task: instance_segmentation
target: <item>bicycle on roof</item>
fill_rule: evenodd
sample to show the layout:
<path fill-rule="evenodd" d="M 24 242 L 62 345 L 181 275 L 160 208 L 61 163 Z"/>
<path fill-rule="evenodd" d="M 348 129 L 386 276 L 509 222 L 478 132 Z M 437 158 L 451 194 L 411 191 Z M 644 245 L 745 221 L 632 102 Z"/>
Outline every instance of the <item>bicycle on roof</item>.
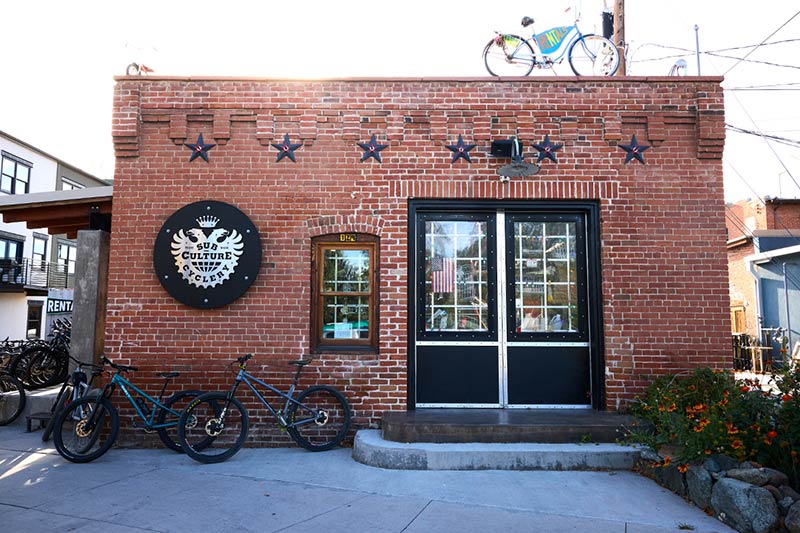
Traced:
<path fill-rule="evenodd" d="M 531 27 L 531 36 L 527 38 L 518 35 L 496 32 L 496 36 L 485 46 L 483 53 L 484 63 L 489 73 L 494 76 L 528 76 L 534 68 L 540 69 L 551 68 L 567 59 L 573 72 L 578 76 L 613 76 L 619 67 L 620 61 L 619 51 L 610 40 L 600 35 L 582 33 L 578 26 L 578 16 L 573 25 L 558 26 L 537 34 L 533 30 L 534 19 L 525 15 L 520 23 L 526 28 Z"/>

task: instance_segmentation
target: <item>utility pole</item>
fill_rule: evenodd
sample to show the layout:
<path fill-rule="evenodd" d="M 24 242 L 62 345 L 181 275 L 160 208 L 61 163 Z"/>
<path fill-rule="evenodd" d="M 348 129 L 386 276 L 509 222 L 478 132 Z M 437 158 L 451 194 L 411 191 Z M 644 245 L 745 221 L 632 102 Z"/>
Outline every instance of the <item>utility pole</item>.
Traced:
<path fill-rule="evenodd" d="M 625 45 L 624 0 L 614 0 L 614 31 L 612 41 L 617 47 L 620 57 L 620 64 L 616 75 L 621 76 L 626 76 L 625 49 Z"/>

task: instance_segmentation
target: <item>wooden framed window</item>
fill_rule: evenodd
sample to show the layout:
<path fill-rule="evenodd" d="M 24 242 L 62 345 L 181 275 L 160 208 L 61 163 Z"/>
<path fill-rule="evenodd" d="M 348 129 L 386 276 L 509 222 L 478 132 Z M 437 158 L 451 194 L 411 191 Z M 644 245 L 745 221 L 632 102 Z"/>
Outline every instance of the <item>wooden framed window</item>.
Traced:
<path fill-rule="evenodd" d="M 311 331 L 312 351 L 343 350 L 376 351 L 378 344 L 378 276 L 377 272 L 379 241 L 376 236 L 356 233 L 340 233 L 312 238 L 312 292 Z"/>

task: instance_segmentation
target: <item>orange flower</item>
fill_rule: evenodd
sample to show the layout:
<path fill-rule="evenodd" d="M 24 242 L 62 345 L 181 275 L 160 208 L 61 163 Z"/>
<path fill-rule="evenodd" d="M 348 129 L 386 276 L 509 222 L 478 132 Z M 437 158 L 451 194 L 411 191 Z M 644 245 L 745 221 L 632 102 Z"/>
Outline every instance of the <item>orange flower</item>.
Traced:
<path fill-rule="evenodd" d="M 684 473 L 688 470 L 688 464 L 682 464 L 677 467 L 678 471 L 683 474 Z"/>
<path fill-rule="evenodd" d="M 707 455 L 711 455 L 712 451 L 711 449 L 705 449 L 704 452 Z"/>
<path fill-rule="evenodd" d="M 661 412 L 665 411 L 665 407 L 663 405 L 659 405 L 658 407 L 658 411 Z"/>
<path fill-rule="evenodd" d="M 783 402 L 789 402 L 792 398 L 792 396 L 787 393 L 788 394 L 784 394 L 781 398 Z"/>
<path fill-rule="evenodd" d="M 729 396 L 729 392 L 730 391 L 726 390 L 724 391 L 723 392 L 723 397 L 727 399 Z"/>
<path fill-rule="evenodd" d="M 773 430 L 768 432 L 767 435 L 770 439 L 773 439 L 777 437 L 777 432 Z"/>
<path fill-rule="evenodd" d="M 689 391 L 693 391 L 697 389 L 696 388 L 694 385 L 689 385 L 688 388 Z"/>
<path fill-rule="evenodd" d="M 670 456 L 666 456 L 663 461 L 663 466 L 665 467 L 669 465 L 671 461 L 671 457 Z"/>
<path fill-rule="evenodd" d="M 766 437 L 763 440 L 764 443 L 768 445 L 770 445 L 772 444 L 772 440 L 770 438 Z"/>
<path fill-rule="evenodd" d="M 693 428 L 693 431 L 698 433 L 703 431 L 705 426 L 703 425 L 698 425 Z"/>
<path fill-rule="evenodd" d="M 737 449 L 741 448 L 743 446 L 743 442 L 741 440 L 737 439 L 731 443 L 732 448 Z"/>
<path fill-rule="evenodd" d="M 732 435 L 735 434 L 736 434 L 740 431 L 731 423 L 729 421 L 726 425 L 728 429 L 727 432 Z"/>
<path fill-rule="evenodd" d="M 741 386 L 740 388 L 741 392 L 748 392 L 750 391 L 750 387 L 748 386 Z"/>
<path fill-rule="evenodd" d="M 676 410 L 677 407 L 676 406 L 673 402 L 667 409 L 668 412 L 672 412 Z"/>
<path fill-rule="evenodd" d="M 793 450 L 791 450 L 790 454 L 793 458 L 797 456 L 797 451 Z"/>
<path fill-rule="evenodd" d="M 704 404 L 700 403 L 699 404 L 695 404 L 694 407 L 695 412 L 700 412 L 704 411 L 706 407 Z"/>

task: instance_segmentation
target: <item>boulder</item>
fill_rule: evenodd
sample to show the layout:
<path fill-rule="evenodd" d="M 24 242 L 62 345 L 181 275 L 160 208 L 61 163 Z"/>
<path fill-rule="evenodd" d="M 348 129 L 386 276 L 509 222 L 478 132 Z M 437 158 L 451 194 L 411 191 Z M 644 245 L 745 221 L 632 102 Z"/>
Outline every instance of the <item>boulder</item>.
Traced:
<path fill-rule="evenodd" d="M 710 507 L 711 503 L 712 480 L 711 475 L 705 468 L 698 466 L 689 466 L 686 472 L 685 477 L 686 485 L 689 498 L 697 507 L 704 510 Z"/>
<path fill-rule="evenodd" d="M 710 472 L 718 472 L 736 468 L 740 465 L 736 460 L 727 456 L 720 454 L 711 454 L 705 461 L 702 466 Z"/>
<path fill-rule="evenodd" d="M 794 505 L 796 503 L 790 497 L 786 497 L 779 501 L 778 502 L 778 507 L 781 514 L 785 516 Z"/>
<path fill-rule="evenodd" d="M 800 533 L 800 502 L 796 502 L 789 510 L 787 515 L 784 520 L 784 525 L 787 530 L 791 533 Z"/>
<path fill-rule="evenodd" d="M 680 473 L 675 465 L 670 465 L 659 470 L 663 471 L 657 476 L 662 485 L 681 496 L 686 496 L 686 487 L 683 474 Z"/>
<path fill-rule="evenodd" d="M 766 485 L 770 480 L 770 476 L 760 469 L 752 468 L 738 468 L 736 469 L 731 469 L 726 471 L 726 476 L 735 479 L 758 486 Z"/>
<path fill-rule="evenodd" d="M 777 502 L 785 498 L 784 497 L 784 496 L 778 488 L 772 485 L 768 484 L 763 486 L 763 487 L 771 493 L 776 501 Z"/>
<path fill-rule="evenodd" d="M 797 492 L 791 487 L 787 484 L 788 485 L 782 485 L 778 487 L 783 497 L 789 496 L 795 501 L 800 500 L 800 493 Z"/>
<path fill-rule="evenodd" d="M 742 533 L 767 533 L 778 523 L 779 517 L 778 508 L 774 498 L 768 490 L 739 480 L 727 477 L 720 480 L 712 488 L 711 504 L 716 516 L 725 523 Z"/>
<path fill-rule="evenodd" d="M 774 486 L 778 487 L 782 485 L 789 485 L 789 480 L 788 476 L 784 473 L 780 471 L 771 468 L 765 467 L 760 469 L 764 472 L 769 476 L 769 483 Z"/>

